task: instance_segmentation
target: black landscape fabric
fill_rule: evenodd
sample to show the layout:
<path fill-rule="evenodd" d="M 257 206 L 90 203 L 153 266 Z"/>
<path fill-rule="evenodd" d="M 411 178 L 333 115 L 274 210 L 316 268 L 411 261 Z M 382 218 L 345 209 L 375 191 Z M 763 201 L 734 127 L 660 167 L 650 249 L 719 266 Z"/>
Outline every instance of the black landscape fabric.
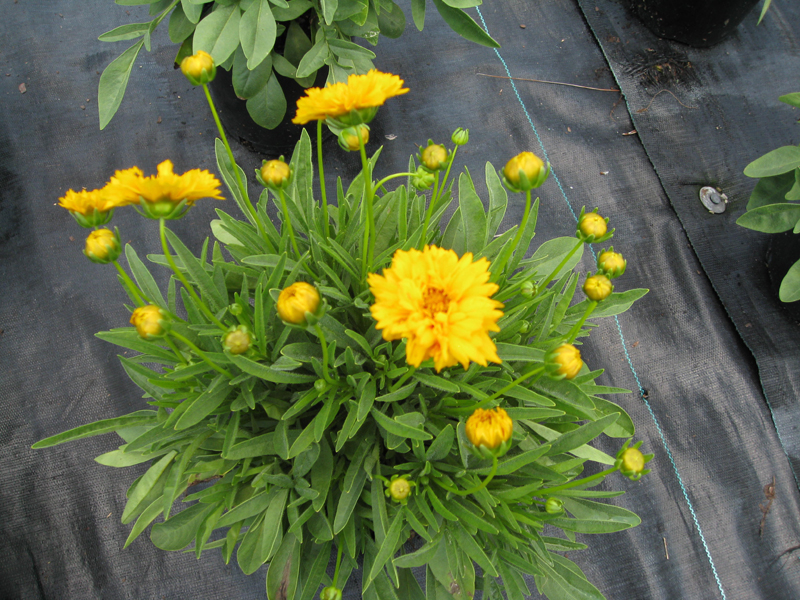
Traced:
<path fill-rule="evenodd" d="M 772 295 L 764 263 L 769 236 L 736 227 L 754 182 L 741 175 L 745 164 L 774 147 L 797 143 L 796 115 L 776 97 L 800 89 L 800 5 L 776 1 L 759 27 L 756 9 L 727 41 L 704 51 L 657 39 L 612 0 L 489 1 L 473 14 L 502 45 L 498 52 L 463 41 L 430 10 L 422 33 L 410 21 L 401 39 L 380 41 L 376 67 L 401 75 L 412 92 L 389 101 L 373 124 L 371 150 L 384 145 L 377 176 L 404 169 L 418 144 L 447 140 L 457 126 L 470 128 L 470 143 L 458 152 L 484 198 L 486 160 L 498 168 L 519 151 L 531 150 L 553 163 L 553 175 L 540 190 L 539 224 L 533 247 L 555 236 L 571 235 L 581 206 L 598 207 L 616 229 L 614 244 L 629 260 L 617 290 L 647 287 L 651 292 L 620 317 L 603 320 L 582 350 L 589 366 L 606 370 L 598 382 L 634 391 L 614 397 L 632 416 L 645 451 L 654 453 L 653 472 L 635 484 L 618 477 L 604 484 L 629 492 L 613 501 L 641 515 L 642 525 L 622 533 L 578 537 L 591 547 L 569 555 L 608 599 L 695 599 L 795 600 L 800 597 L 800 498 L 794 472 L 800 470 L 800 333 L 798 323 Z M 104 131 L 98 129 L 96 92 L 101 70 L 127 46 L 97 42 L 97 36 L 122 23 L 145 21 L 142 7 L 120 7 L 107 0 L 3 2 L 0 84 L 4 110 L 0 116 L 0 420 L 2 549 L 1 599 L 264 599 L 264 567 L 250 578 L 216 554 L 167 553 L 153 547 L 145 535 L 123 550 L 130 526 L 119 523 L 128 486 L 145 465 L 118 470 L 96 464 L 91 458 L 117 447 L 116 435 L 96 437 L 45 450 L 30 450 L 35 441 L 89 421 L 121 415 L 145 407 L 140 390 L 125 376 L 114 347 L 94 337 L 94 332 L 127 325 L 126 299 L 112 268 L 94 265 L 82 257 L 83 233 L 56 203 L 68 188 L 100 188 L 115 170 L 136 165 L 148 173 L 168 158 L 180 173 L 193 168 L 216 170 L 212 148 L 216 132 L 201 90 L 193 88 L 173 66 L 176 48 L 160 30 L 136 63 L 119 113 Z M 172 228 L 198 253 L 218 206 L 235 215 L 235 204 L 203 201 Z M 114 219 L 124 238 L 142 254 L 159 252 L 155 227 L 131 212 Z M 348 180 L 359 170 L 358 156 L 338 151 L 334 138 L 325 142 L 330 173 Z M 717 186 L 730 198 L 725 213 L 712 216 L 698 201 L 700 186 Z M 250 175 L 263 157 L 235 143 L 236 159 Z M 344 598 L 360 599 L 360 571 L 354 572 Z M 507 227 L 521 219 L 522 200 L 506 214 Z M 599 448 L 613 455 L 620 441 L 605 438 Z M 775 491 L 767 515 L 764 486 L 773 482 Z M 581 266 L 584 273 L 594 267 L 588 252 Z"/>

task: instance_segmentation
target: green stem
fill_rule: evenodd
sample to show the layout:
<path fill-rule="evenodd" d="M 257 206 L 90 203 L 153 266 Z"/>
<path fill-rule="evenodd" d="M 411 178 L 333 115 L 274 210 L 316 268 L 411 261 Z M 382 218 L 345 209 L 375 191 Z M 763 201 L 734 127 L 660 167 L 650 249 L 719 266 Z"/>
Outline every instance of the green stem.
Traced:
<path fill-rule="evenodd" d="M 396 173 L 388 176 L 379 181 L 375 186 L 375 190 L 382 188 L 383 184 L 395 178 L 406 176 L 406 177 L 411 176 L 415 176 L 417 173 L 409 173 L 403 172 L 401 173 Z"/>
<path fill-rule="evenodd" d="M 325 180 L 323 164 L 322 137 L 322 120 L 317 120 L 317 153 L 319 174 L 321 194 L 322 206 L 323 230 L 325 239 L 328 239 L 329 235 L 329 226 L 328 211 Z"/>
<path fill-rule="evenodd" d="M 169 251 L 165 233 L 165 221 L 163 218 L 159 220 L 159 228 L 163 251 L 166 259 L 175 274 L 184 286 L 189 294 L 197 303 L 199 307 L 209 319 L 223 331 L 227 330 L 227 327 L 212 313 L 208 307 L 199 297 L 192 286 L 185 277 L 178 269 Z"/>
<path fill-rule="evenodd" d="M 446 168 L 444 179 L 440 188 L 439 189 L 439 194 L 441 194 L 443 190 L 445 190 L 447 186 L 447 182 L 457 151 L 459 147 L 457 145 L 453 151 L 447 169 Z M 438 194 L 436 199 L 438 202 Z"/>
<path fill-rule="evenodd" d="M 335 570 L 334 575 L 332 582 L 332 586 L 338 589 L 338 578 L 339 574 L 342 555 L 343 547 L 340 539 L 337 542 L 337 557 Z"/>
<path fill-rule="evenodd" d="M 282 188 L 279 188 L 278 192 L 283 214 L 283 219 L 288 231 L 293 248 L 299 260 L 301 259 L 302 255 L 299 249 L 295 236 L 291 220 L 289 215 L 284 192 Z"/>
<path fill-rule="evenodd" d="M 135 283 L 120 265 L 117 260 L 112 261 L 112 262 L 123 279 L 137 298 L 137 304 L 141 306 L 152 303 L 149 299 L 138 287 Z"/>
<path fill-rule="evenodd" d="M 498 469 L 498 460 L 496 456 L 493 456 L 493 463 L 490 472 L 484 481 L 476 486 L 467 490 L 461 491 L 451 487 L 441 482 L 437 479 L 432 479 L 435 483 L 447 491 L 460 496 L 468 496 L 484 489 L 493 479 Z"/>
<path fill-rule="evenodd" d="M 366 219 L 362 252 L 362 279 L 366 280 L 366 274 L 371 266 L 374 252 L 374 235 L 373 210 L 374 192 L 372 187 L 371 170 L 367 157 L 360 128 L 356 128 L 359 140 L 359 147 L 362 163 L 362 173 L 365 188 L 364 191 L 365 219 Z"/>
<path fill-rule="evenodd" d="M 226 149 L 236 181 L 244 202 L 249 210 L 253 223 L 257 225 L 262 236 L 265 235 L 255 210 L 249 199 L 248 193 L 240 176 L 238 168 L 218 115 L 207 85 L 203 84 L 203 88 L 222 141 Z"/>
<path fill-rule="evenodd" d="M 429 205 L 425 217 L 421 238 L 419 243 L 418 250 L 422 250 L 426 244 L 428 227 L 429 225 L 436 199 L 438 195 L 439 173 L 437 170 L 435 177 L 434 187 Z"/>
<path fill-rule="evenodd" d="M 589 305 L 579 321 L 576 324 L 570 331 L 567 337 L 567 343 L 572 344 L 576 338 L 586 320 L 597 306 L 599 302 L 595 301 L 590 301 Z"/>
<path fill-rule="evenodd" d="M 564 258 L 549 276 L 539 285 L 538 290 L 541 291 L 545 289 L 546 287 L 574 254 L 584 243 L 582 240 L 578 240 L 578 242 L 576 245 Z"/>
<path fill-rule="evenodd" d="M 173 341 L 168 336 L 164 336 L 164 340 L 167 345 L 171 348 L 180 362 L 184 364 L 188 364 L 185 358 L 179 350 Z"/>
<path fill-rule="evenodd" d="M 168 335 L 171 335 L 186 345 L 204 361 L 216 371 L 225 376 L 231 379 L 234 378 L 232 374 L 212 361 L 208 356 L 188 339 L 174 331 L 170 331 Z"/>
<path fill-rule="evenodd" d="M 588 477 L 580 480 L 575 480 L 571 482 L 543 490 L 539 490 L 535 493 L 539 496 L 545 496 L 557 493 L 561 491 L 583 485 L 602 478 L 618 470 L 618 467 L 612 467 Z"/>
<path fill-rule="evenodd" d="M 526 190 L 526 203 L 521 223 L 512 243 L 513 252 L 516 252 L 517 246 L 526 227 L 529 219 L 532 201 L 530 190 Z M 507 254 L 498 264 L 492 266 L 492 271 L 499 277 L 507 261 L 511 254 Z"/>
<path fill-rule="evenodd" d="M 338 386 L 338 382 L 329 375 L 328 364 L 329 358 L 328 353 L 328 349 L 325 336 L 319 324 L 315 323 L 315 329 L 321 343 L 323 356 L 322 362 L 323 374 L 323 379 L 327 382 L 332 385 Z"/>
<path fill-rule="evenodd" d="M 409 366 L 408 370 L 403 374 L 399 380 L 390 387 L 390 392 L 393 392 L 400 388 L 414 373 L 416 371 L 416 367 L 412 366 Z"/>
<path fill-rule="evenodd" d="M 521 383 L 533 376 L 544 371 L 545 367 L 543 364 L 534 368 L 516 379 L 493 394 L 482 400 L 470 406 L 456 409 L 457 412 L 470 413 L 485 406 Z"/>

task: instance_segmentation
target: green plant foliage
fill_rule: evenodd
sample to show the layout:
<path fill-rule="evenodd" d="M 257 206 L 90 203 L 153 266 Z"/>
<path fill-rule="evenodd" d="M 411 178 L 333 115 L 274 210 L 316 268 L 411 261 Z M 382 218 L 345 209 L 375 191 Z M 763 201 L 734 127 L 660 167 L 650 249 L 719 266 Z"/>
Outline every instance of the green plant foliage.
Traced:
<path fill-rule="evenodd" d="M 321 68 L 329 67 L 327 82 L 345 81 L 351 73 L 364 73 L 373 68 L 374 53 L 351 40 L 358 37 L 376 46 L 381 35 L 397 39 L 405 29 L 406 18 L 401 8 L 391 0 L 368 1 L 364 0 L 232 0 L 221 2 L 206 0 L 175 0 L 171 1 L 117 0 L 116 4 L 128 6 L 149 4 L 152 22 L 122 25 L 99 36 L 99 40 L 109 43 L 142 38 L 107 66 L 101 77 L 98 93 L 100 130 L 108 125 L 122 102 L 134 63 L 142 47 L 150 51 L 150 36 L 167 16 L 170 41 L 181 45 L 176 58 L 176 64 L 184 57 L 201 50 L 210 54 L 217 65 L 233 70 L 234 88 L 238 96 L 248 100 L 246 106 L 253 121 L 270 130 L 281 123 L 286 113 L 287 105 L 281 85 L 275 74 L 296 80 L 303 88 L 313 85 Z M 432 0 L 437 10 L 456 33 L 473 42 L 491 47 L 499 46 L 463 9 L 481 5 L 481 0 Z M 414 0 L 412 7 L 415 25 L 423 30 L 426 0 Z"/>
<path fill-rule="evenodd" d="M 217 147 L 218 170 L 250 221 L 241 221 L 220 210 L 211 227 L 216 239 L 195 255 L 174 233 L 164 230 L 164 245 L 176 256 L 150 255 L 156 265 L 176 264 L 165 300 L 148 268 L 129 245 L 125 253 L 134 279 L 125 282 L 132 299 L 144 298 L 171 313 L 173 338 L 143 339 L 128 326 L 99 334 L 99 338 L 140 354 L 121 362 L 152 408 L 82 426 L 36 443 L 36 449 L 114 431 L 122 437 L 120 448 L 97 457 L 99 464 L 121 468 L 148 462 L 151 466 L 131 486 L 121 521 L 133 524 L 126 547 L 152 525 L 150 540 L 163 550 L 196 552 L 216 549 L 250 575 L 266 564 L 267 598 L 309 600 L 332 582 L 325 570 L 334 547 L 339 557 L 336 586 L 343 587 L 353 569 L 361 569 L 363 599 L 469 599 L 480 589 L 485 599 L 523 598 L 531 593 L 523 576 L 533 576 L 537 590 L 552 599 L 603 598 L 575 564 L 561 554 L 585 548 L 575 534 L 614 533 L 640 524 L 637 515 L 606 500 L 622 492 L 600 492 L 591 488 L 619 468 L 619 460 L 590 445 L 600 435 L 624 439 L 633 435 L 633 422 L 621 407 L 599 396 L 626 392 L 595 383 L 602 371 L 585 367 L 571 380 L 545 374 L 548 353 L 558 344 L 587 336 L 595 324 L 585 319 L 621 314 L 647 290 L 626 290 L 598 303 L 575 300 L 582 241 L 562 237 L 536 245 L 530 258 L 524 258 L 535 232 L 537 202 L 529 202 L 526 225 L 499 232 L 509 199 L 492 165 L 485 166 L 490 199 L 483 203 L 468 172 L 457 177 L 457 200 L 444 180 L 432 206 L 413 187 L 379 188 L 374 201 L 374 254 L 364 248 L 366 178 L 360 174 L 348 187 L 339 179 L 337 206 L 329 206 L 330 224 L 313 195 L 312 146 L 305 133 L 290 160 L 294 178 L 286 189 L 285 211 L 278 191 L 263 192 L 252 214 L 223 148 Z M 414 368 L 406 362 L 406 341 L 385 341 L 369 311 L 370 292 L 362 273 L 379 273 L 389 265 L 395 252 L 426 244 L 454 247 L 489 259 L 504 314 L 493 337 L 501 362 L 436 370 L 431 359 Z M 464 420 L 477 409 L 502 406 L 514 423 L 505 455 L 482 455 L 470 442 Z M 275 310 L 281 291 L 297 281 L 311 281 L 321 295 L 321 308 L 296 325 L 283 322 Z M 222 337 L 233 327 L 253 332 L 250 349 L 237 355 L 223 349 Z M 269 201 L 291 220 L 293 231 L 265 220 Z M 231 3 L 215 14 L 222 32 L 238 4 Z M 392 496 L 391 482 L 400 478 L 410 485 L 406 497 Z M 457 210 L 441 229 L 436 223 L 454 200 Z M 426 566 L 424 590 L 410 569 Z M 253 1 L 247 11 L 265 8 Z M 453 11 L 466 3 L 447 3 Z"/>

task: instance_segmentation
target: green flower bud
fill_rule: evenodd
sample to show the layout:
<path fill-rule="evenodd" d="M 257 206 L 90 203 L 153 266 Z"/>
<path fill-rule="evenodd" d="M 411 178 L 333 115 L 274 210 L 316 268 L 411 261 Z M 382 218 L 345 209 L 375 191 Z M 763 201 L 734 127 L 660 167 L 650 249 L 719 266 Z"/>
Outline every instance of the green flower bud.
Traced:
<path fill-rule="evenodd" d="M 347 151 L 359 151 L 362 143 L 365 145 L 369 142 L 369 135 L 370 129 L 368 125 L 364 124 L 359 124 L 355 126 L 347 128 L 339 132 L 338 136 L 338 141 L 341 148 Z M 359 140 L 359 131 L 361 136 L 361 143 Z"/>
<path fill-rule="evenodd" d="M 542 160 L 534 154 L 530 152 L 522 152 L 508 161 L 501 173 L 505 185 L 513 192 L 525 192 L 542 185 L 547 178 L 550 170 L 549 164 L 545 166 Z"/>
<path fill-rule="evenodd" d="M 586 243 L 598 243 L 606 240 L 612 237 L 614 230 L 608 231 L 607 227 L 608 219 L 603 217 L 597 213 L 597 209 L 591 212 L 585 212 L 585 207 L 583 207 L 580 214 L 576 230 L 576 237 Z"/>
<path fill-rule="evenodd" d="M 280 159 L 263 161 L 261 169 L 256 172 L 257 178 L 262 185 L 277 192 L 280 189 L 284 189 L 290 185 L 293 173 L 291 167 L 281 157 Z"/>
<path fill-rule="evenodd" d="M 390 481 L 383 480 L 386 488 L 385 495 L 395 501 L 405 505 L 411 493 L 412 488 L 416 485 L 413 481 L 408 481 L 408 475 L 393 475 Z"/>
<path fill-rule="evenodd" d="M 322 590 L 319 596 L 320 600 L 342 600 L 342 591 L 337 588 L 333 586 L 328 586 Z"/>
<path fill-rule="evenodd" d="M 641 440 L 629 448 L 630 438 L 622 447 L 616 456 L 615 467 L 617 467 L 622 475 L 634 481 L 636 481 L 651 471 L 645 468 L 646 463 L 653 458 L 654 454 L 643 455 L 639 449 L 642 443 Z"/>
<path fill-rule="evenodd" d="M 242 314 L 243 310 L 242 306 L 238 303 L 234 303 L 229 306 L 229 312 L 234 316 L 238 316 Z"/>
<path fill-rule="evenodd" d="M 416 172 L 415 176 L 412 177 L 411 182 L 416 189 L 423 191 L 430 189 L 434 183 L 434 175 L 426 170 L 424 167 L 419 167 Z"/>
<path fill-rule="evenodd" d="M 433 172 L 447 167 L 449 160 L 449 152 L 443 145 L 435 144 L 429 139 L 428 145 L 420 150 L 419 155 L 419 162 L 427 169 Z"/>
<path fill-rule="evenodd" d="M 169 331 L 170 321 L 168 314 L 157 306 L 153 305 L 146 305 L 135 309 L 132 314 L 130 322 L 136 329 L 140 337 L 147 340 L 162 337 Z"/>
<path fill-rule="evenodd" d="M 559 514 L 564 511 L 563 506 L 563 501 L 560 499 L 551 497 L 546 500 L 545 505 L 545 511 L 549 514 Z"/>
<path fill-rule="evenodd" d="M 608 277 L 602 274 L 597 274 L 587 278 L 583 286 L 583 291 L 589 299 L 594 301 L 599 302 L 607 298 L 613 291 L 614 287 Z"/>
<path fill-rule="evenodd" d="M 467 144 L 469 140 L 469 130 L 459 127 L 452 133 L 451 139 L 452 143 L 457 146 L 461 146 Z"/>
<path fill-rule="evenodd" d="M 584 363 L 582 361 L 580 352 L 573 344 L 562 344 L 547 354 L 545 360 L 548 373 L 557 379 L 573 379 L 580 371 Z"/>
<path fill-rule="evenodd" d="M 627 262 L 621 254 L 614 251 L 612 247 L 607 250 L 603 250 L 598 256 L 597 265 L 599 270 L 606 276 L 611 279 L 621 276 L 625 271 Z"/>
<path fill-rule="evenodd" d="M 232 327 L 223 339 L 223 348 L 232 354 L 237 355 L 247 352 L 250 348 L 252 342 L 252 338 L 247 327 L 242 325 L 236 327 Z"/>

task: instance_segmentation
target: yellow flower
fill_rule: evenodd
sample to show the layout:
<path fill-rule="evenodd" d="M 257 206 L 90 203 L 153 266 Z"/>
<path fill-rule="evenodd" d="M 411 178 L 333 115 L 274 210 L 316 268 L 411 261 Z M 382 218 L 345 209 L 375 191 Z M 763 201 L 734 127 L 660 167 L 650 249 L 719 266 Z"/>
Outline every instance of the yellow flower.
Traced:
<path fill-rule="evenodd" d="M 173 163 L 167 159 L 158 165 L 157 175 L 145 177 L 140 169 L 136 167 L 116 172 L 103 191 L 118 205 L 140 204 L 150 218 L 176 218 L 175 212 L 179 205 L 191 206 L 196 200 L 208 197 L 223 200 L 220 190 L 221 183 L 213 174 L 206 170 L 195 169 L 188 171 L 182 175 L 178 175 L 173 172 Z"/>
<path fill-rule="evenodd" d="M 180 66 L 181 70 L 188 80 L 195 86 L 209 83 L 215 78 L 216 70 L 213 58 L 206 52 L 201 50 L 193 55 L 185 57 L 181 62 Z"/>
<path fill-rule="evenodd" d="M 496 323 L 502 315 L 502 304 L 490 298 L 498 290 L 498 286 L 489 282 L 489 262 L 484 258 L 474 262 L 471 252 L 459 258 L 454 251 L 427 245 L 424 250 L 396 251 L 390 268 L 384 269 L 382 276 L 374 273 L 368 275 L 368 283 L 376 301 L 370 309 L 377 326 L 386 341 L 407 339 L 406 362 L 417 367 L 426 359 L 432 358 L 437 371 L 460 363 L 466 370 L 471 360 L 486 367 L 488 361 L 500 363 L 495 344 L 489 336 L 489 331 L 500 331 Z"/>
<path fill-rule="evenodd" d="M 479 408 L 468 418 L 465 428 L 467 437 L 475 447 L 485 446 L 488 450 L 494 450 L 511 439 L 513 428 L 513 422 L 504 409 L 498 408 L 487 410 Z"/>
<path fill-rule="evenodd" d="M 339 118 L 346 126 L 369 122 L 379 107 L 388 99 L 409 92 L 407 88 L 402 88 L 404 81 L 395 75 L 372 70 L 363 75 L 349 75 L 347 83 L 338 82 L 323 88 L 311 88 L 306 91 L 306 95 L 297 101 L 297 112 L 292 122 L 298 124 L 305 124 L 313 120 L 324 120 L 330 118 Z"/>
<path fill-rule="evenodd" d="M 613 292 L 613 286 L 609 278 L 602 274 L 598 274 L 587 278 L 583 286 L 583 290 L 587 297 L 591 300 L 599 302 L 607 298 Z"/>
<path fill-rule="evenodd" d="M 150 339 L 162 336 L 167 332 L 169 322 L 168 319 L 160 308 L 154 305 L 147 305 L 135 309 L 132 314 L 130 322 L 136 329 L 139 335 L 145 339 Z"/>
<path fill-rule="evenodd" d="M 607 224 L 604 218 L 595 212 L 585 213 L 579 220 L 578 230 L 583 238 L 591 238 L 595 240 L 605 235 L 607 231 Z"/>
<path fill-rule="evenodd" d="M 91 261 L 102 264 L 107 264 L 117 259 L 120 255 L 121 249 L 119 240 L 115 233 L 107 229 L 103 228 L 91 232 L 86 240 L 84 254 Z"/>
<path fill-rule="evenodd" d="M 555 366 L 552 372 L 557 376 L 562 376 L 567 379 L 573 379 L 580 371 L 583 365 L 580 352 L 573 344 L 563 344 L 547 355 L 547 362 Z"/>
<path fill-rule="evenodd" d="M 273 189 L 284 188 L 290 183 L 292 175 L 292 169 L 284 160 L 270 160 L 263 162 L 260 172 L 261 181 L 264 186 Z"/>
<path fill-rule="evenodd" d="M 66 192 L 65 196 L 60 198 L 58 205 L 74 213 L 86 216 L 91 215 L 95 210 L 99 212 L 106 212 L 120 205 L 107 195 L 103 193 L 103 189 L 99 189 L 90 191 L 84 190 L 77 192 L 70 189 Z"/>
<path fill-rule="evenodd" d="M 297 282 L 282 290 L 279 296 L 277 304 L 277 310 L 280 317 L 283 321 L 294 324 L 301 324 L 306 321 L 305 312 L 315 313 L 319 305 L 320 299 L 319 293 L 315 287 L 305 282 Z"/>

